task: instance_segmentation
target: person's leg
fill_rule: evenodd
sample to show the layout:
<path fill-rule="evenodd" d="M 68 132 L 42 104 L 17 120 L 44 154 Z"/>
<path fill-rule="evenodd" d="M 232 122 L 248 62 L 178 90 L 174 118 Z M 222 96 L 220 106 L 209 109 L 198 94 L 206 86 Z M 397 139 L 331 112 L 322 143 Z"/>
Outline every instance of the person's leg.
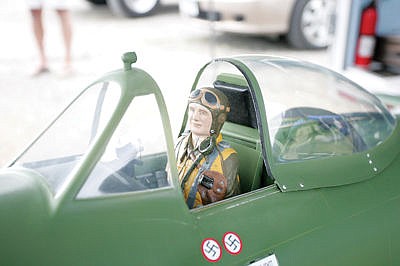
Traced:
<path fill-rule="evenodd" d="M 38 68 L 35 74 L 39 74 L 42 72 L 48 71 L 48 64 L 46 55 L 45 51 L 44 36 L 44 30 L 42 18 L 42 9 L 32 9 L 30 10 L 32 17 L 32 23 L 34 35 L 39 52 L 39 60 L 40 60 Z"/>
<path fill-rule="evenodd" d="M 64 64 L 65 70 L 70 70 L 72 61 L 71 49 L 72 39 L 72 28 L 70 15 L 68 10 L 66 9 L 62 9 L 64 10 L 56 10 L 59 16 L 61 24 L 64 41 L 65 51 L 65 59 Z"/>

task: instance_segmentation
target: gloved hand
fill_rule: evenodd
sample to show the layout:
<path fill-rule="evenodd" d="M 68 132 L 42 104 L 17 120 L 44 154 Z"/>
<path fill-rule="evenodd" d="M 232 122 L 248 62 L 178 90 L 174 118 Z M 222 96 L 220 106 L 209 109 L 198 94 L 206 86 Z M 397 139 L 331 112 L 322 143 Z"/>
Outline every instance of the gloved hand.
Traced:
<path fill-rule="evenodd" d="M 227 179 L 222 173 L 210 170 L 207 170 L 202 173 L 203 176 L 202 180 L 198 186 L 198 191 L 200 194 L 202 200 L 202 204 L 204 205 L 208 204 L 224 199 L 227 191 Z M 206 179 L 209 182 L 205 182 Z"/>

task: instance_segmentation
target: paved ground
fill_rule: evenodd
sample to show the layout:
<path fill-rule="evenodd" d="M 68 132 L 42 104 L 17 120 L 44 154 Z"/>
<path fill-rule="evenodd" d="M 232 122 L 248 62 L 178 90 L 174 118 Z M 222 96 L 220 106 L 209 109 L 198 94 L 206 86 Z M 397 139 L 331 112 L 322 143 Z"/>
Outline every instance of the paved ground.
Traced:
<path fill-rule="evenodd" d="M 73 74 L 65 76 L 62 72 L 63 49 L 57 15 L 51 10 L 45 10 L 46 37 L 51 73 L 34 79 L 30 76 L 37 63 L 37 55 L 30 25 L 30 16 L 23 1 L 4 0 L 0 2 L 0 32 L 2 33 L 0 59 L 0 121 L 1 125 L 0 150 L 0 166 L 4 165 L 17 155 L 77 93 L 103 73 L 121 67 L 120 57 L 123 52 L 135 50 L 138 55 L 137 66 L 144 69 L 153 76 L 164 93 L 171 118 L 173 129 L 177 131 L 185 104 L 185 97 L 199 68 L 212 58 L 221 56 L 246 53 L 262 53 L 294 57 L 329 66 L 328 51 L 296 51 L 289 49 L 284 42 L 273 38 L 255 37 L 246 37 L 228 34 L 214 34 L 208 29 L 198 29 L 179 15 L 177 6 L 164 6 L 158 14 L 150 17 L 135 19 L 120 18 L 113 16 L 105 6 L 99 7 L 90 5 L 84 0 L 71 0 L 74 31 L 73 49 L 75 70 Z"/>

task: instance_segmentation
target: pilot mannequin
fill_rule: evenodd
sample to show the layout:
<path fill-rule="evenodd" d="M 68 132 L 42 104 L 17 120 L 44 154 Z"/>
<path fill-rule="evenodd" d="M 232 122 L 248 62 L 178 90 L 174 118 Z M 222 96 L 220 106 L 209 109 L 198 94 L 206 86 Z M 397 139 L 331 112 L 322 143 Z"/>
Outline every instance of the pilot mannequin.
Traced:
<path fill-rule="evenodd" d="M 179 179 L 188 208 L 194 208 L 221 200 L 236 195 L 240 193 L 238 170 L 239 162 L 237 153 L 227 142 L 223 141 L 220 131 L 230 110 L 230 106 L 227 97 L 217 89 L 208 87 L 194 90 L 191 94 L 188 101 L 188 117 L 189 131 L 183 133 L 178 140 L 175 149 L 176 156 L 178 167 Z"/>

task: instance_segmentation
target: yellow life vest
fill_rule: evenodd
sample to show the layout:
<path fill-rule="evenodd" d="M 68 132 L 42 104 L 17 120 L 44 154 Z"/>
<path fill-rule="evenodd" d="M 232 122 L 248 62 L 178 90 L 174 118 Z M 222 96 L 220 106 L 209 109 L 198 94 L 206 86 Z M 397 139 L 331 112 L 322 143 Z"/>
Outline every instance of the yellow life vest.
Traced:
<path fill-rule="evenodd" d="M 181 139 L 178 143 L 179 147 L 177 152 L 178 164 L 179 181 L 181 182 L 187 172 L 192 166 L 195 161 L 198 157 L 200 153 L 194 150 L 194 157 L 188 156 L 188 143 L 190 136 L 189 134 Z M 224 143 L 221 143 L 223 135 L 219 134 L 216 140 L 216 147 L 218 154 L 208 169 L 219 172 L 219 173 L 223 173 L 222 161 L 228 158 L 232 154 L 237 152 Z M 204 165 L 207 158 L 202 158 L 197 167 L 195 167 L 187 179 L 185 183 L 183 188 L 183 192 L 185 200 L 187 200 L 189 196 L 190 191 L 195 181 L 199 171 L 199 168 Z M 197 190 L 193 206 L 195 208 L 199 206 L 203 205 L 203 203 L 199 192 Z"/>

